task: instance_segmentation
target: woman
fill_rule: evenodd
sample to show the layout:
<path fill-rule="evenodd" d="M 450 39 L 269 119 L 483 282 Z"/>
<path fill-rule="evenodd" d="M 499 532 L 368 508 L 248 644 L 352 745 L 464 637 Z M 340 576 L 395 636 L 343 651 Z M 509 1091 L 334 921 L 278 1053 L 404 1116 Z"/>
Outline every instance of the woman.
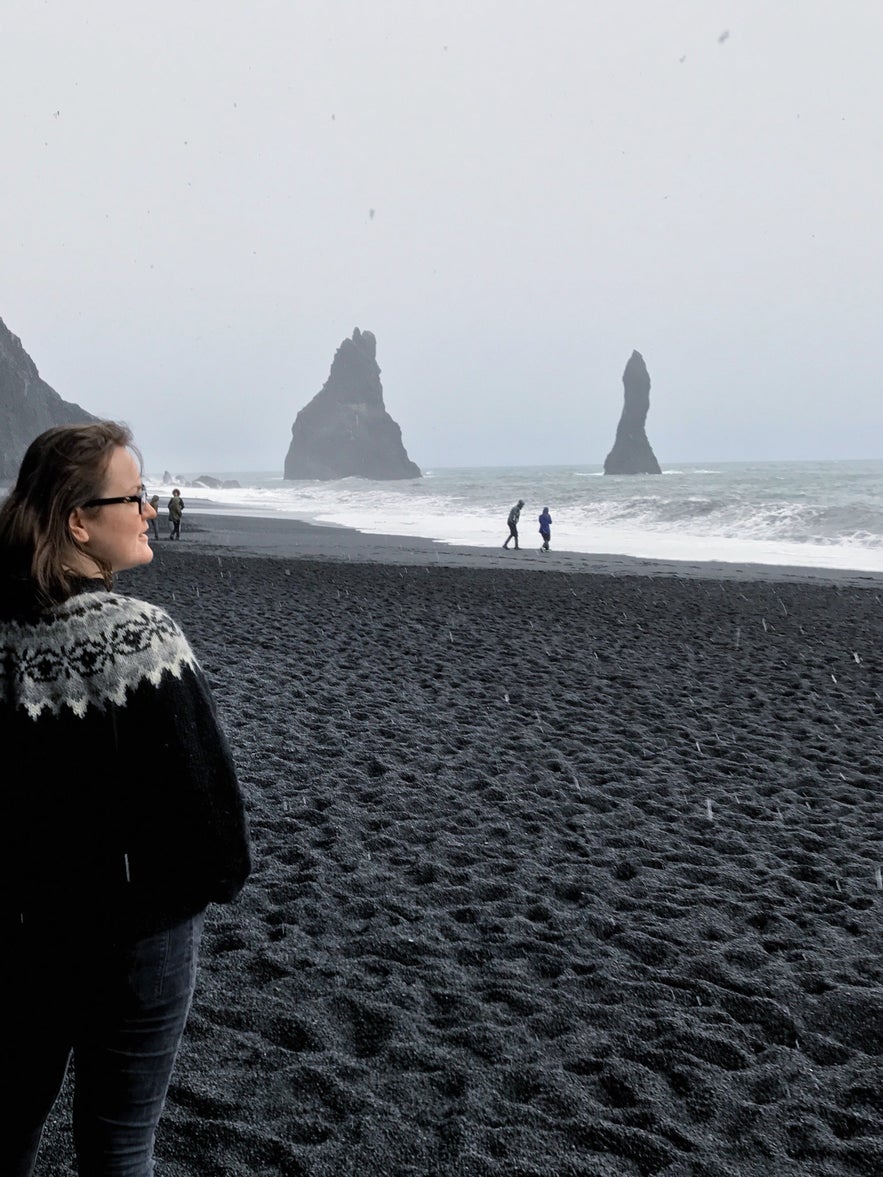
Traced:
<path fill-rule="evenodd" d="M 31 443 L 16 483 L 0 510 L 0 743 L 5 767 L 0 795 L 0 994 L 5 1020 L 2 1057 L 7 1079 L 0 1134 L 0 1175 L 23 1177 L 34 1169 L 43 1123 L 60 1089 L 71 1052 L 75 1071 L 73 1136 L 82 1177 L 146 1177 L 153 1172 L 153 1141 L 190 1005 L 204 908 L 211 902 L 228 902 L 238 894 L 251 868 L 241 793 L 206 681 L 181 630 L 161 608 L 111 592 L 114 573 L 152 560 L 146 529 L 152 514 L 128 429 L 111 421 L 52 428 Z"/>

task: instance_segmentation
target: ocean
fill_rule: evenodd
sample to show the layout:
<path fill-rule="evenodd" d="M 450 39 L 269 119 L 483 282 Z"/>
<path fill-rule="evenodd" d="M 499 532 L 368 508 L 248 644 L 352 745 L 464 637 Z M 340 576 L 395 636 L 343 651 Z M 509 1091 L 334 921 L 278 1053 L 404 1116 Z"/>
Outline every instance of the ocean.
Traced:
<path fill-rule="evenodd" d="M 419 536 L 457 545 L 498 547 L 507 536 L 506 515 L 518 497 L 525 500 L 520 529 L 523 546 L 539 545 L 537 515 L 547 505 L 553 517 L 552 549 L 668 559 L 710 560 L 883 571 L 883 461 L 847 461 L 678 464 L 665 469 L 661 476 L 605 477 L 599 467 L 574 465 L 531 467 L 445 467 L 427 470 L 421 480 L 382 482 L 351 478 L 331 482 L 287 481 L 275 472 L 210 472 L 217 478 L 238 480 L 240 489 L 213 489 L 189 485 L 199 474 L 181 474 L 178 484 L 190 509 L 239 515 L 301 519 L 350 527 L 364 532 Z M 164 496 L 171 488 L 155 478 L 145 479 L 150 489 Z"/>

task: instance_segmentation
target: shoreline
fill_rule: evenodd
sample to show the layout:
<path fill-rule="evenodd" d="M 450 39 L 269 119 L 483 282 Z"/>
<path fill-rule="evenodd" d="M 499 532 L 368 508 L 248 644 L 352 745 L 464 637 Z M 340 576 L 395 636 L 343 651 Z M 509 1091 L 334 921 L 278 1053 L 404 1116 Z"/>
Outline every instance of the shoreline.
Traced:
<path fill-rule="evenodd" d="M 586 553 L 559 551 L 541 553 L 536 545 L 503 551 L 502 547 L 480 547 L 451 545 L 420 537 L 365 533 L 347 527 L 290 519 L 272 519 L 189 510 L 185 513 L 181 554 L 188 548 L 212 554 L 233 553 L 241 556 L 407 565 L 433 564 L 446 567 L 503 569 L 542 573 L 549 570 L 571 574 L 589 574 L 830 585 L 878 589 L 883 588 L 883 573 L 857 570 L 784 565 L 655 559 L 606 553 Z M 160 547 L 173 547 L 166 539 L 166 520 L 160 516 Z"/>

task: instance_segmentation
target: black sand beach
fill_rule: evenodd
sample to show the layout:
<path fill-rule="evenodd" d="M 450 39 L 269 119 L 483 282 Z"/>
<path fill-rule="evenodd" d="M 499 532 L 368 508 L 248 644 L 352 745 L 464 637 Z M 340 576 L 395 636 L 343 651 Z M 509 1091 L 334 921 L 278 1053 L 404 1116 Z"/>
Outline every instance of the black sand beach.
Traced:
<path fill-rule="evenodd" d="M 883 906 L 881 577 L 463 549 L 293 524 L 190 516 L 182 543 L 158 542 L 152 566 L 120 578 L 120 588 L 164 605 L 181 623 L 211 679 L 247 794 L 256 855 L 256 872 L 236 905 L 209 909 L 198 992 L 158 1139 L 157 1177 L 266 1175 L 422 1177 L 785 1177 L 883 1173 Z M 46 1177 L 73 1174 L 67 1090 L 47 1129 L 38 1172 Z"/>

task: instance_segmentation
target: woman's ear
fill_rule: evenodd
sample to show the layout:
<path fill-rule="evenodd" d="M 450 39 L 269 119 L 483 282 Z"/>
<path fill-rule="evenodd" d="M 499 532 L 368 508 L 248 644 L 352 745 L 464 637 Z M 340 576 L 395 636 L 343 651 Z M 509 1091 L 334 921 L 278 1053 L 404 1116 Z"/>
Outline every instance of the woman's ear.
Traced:
<path fill-rule="evenodd" d="M 89 539 L 89 534 L 87 526 L 87 522 L 80 508 L 76 508 L 70 512 L 68 524 L 70 533 L 75 540 L 81 544 L 86 544 Z"/>

